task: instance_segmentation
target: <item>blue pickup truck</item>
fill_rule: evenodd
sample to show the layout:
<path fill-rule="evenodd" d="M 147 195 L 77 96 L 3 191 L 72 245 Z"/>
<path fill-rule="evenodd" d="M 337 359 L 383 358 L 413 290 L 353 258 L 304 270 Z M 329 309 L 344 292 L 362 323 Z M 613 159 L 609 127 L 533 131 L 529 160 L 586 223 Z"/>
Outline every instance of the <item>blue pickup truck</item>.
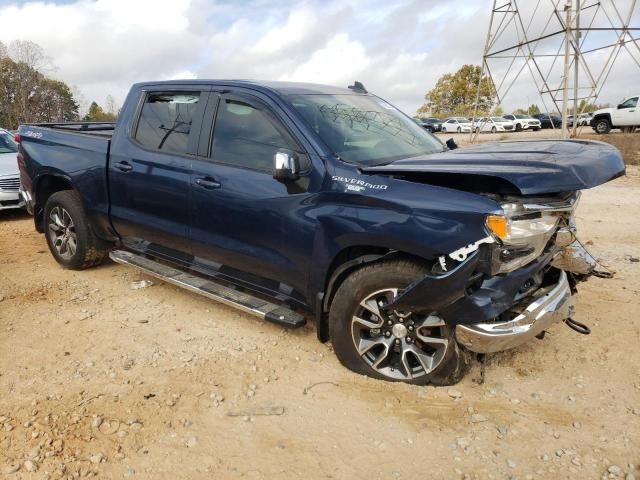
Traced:
<path fill-rule="evenodd" d="M 572 319 L 575 285 L 598 271 L 596 262 L 577 240 L 573 214 L 581 191 L 625 174 L 620 152 L 608 144 L 589 141 L 509 141 L 460 149 L 450 148 L 383 99 L 369 93 L 361 83 L 345 88 L 299 83 L 197 80 L 141 83 L 133 86 L 116 123 L 23 124 L 18 133 L 21 196 L 57 262 L 67 269 L 85 269 L 110 259 L 292 329 L 313 318 L 319 340 L 332 342 L 337 357 L 349 369 L 375 378 L 421 384 L 449 385 L 461 379 L 474 355 L 510 349 L 544 333 L 552 324 L 563 321 L 579 330 L 580 324 Z"/>

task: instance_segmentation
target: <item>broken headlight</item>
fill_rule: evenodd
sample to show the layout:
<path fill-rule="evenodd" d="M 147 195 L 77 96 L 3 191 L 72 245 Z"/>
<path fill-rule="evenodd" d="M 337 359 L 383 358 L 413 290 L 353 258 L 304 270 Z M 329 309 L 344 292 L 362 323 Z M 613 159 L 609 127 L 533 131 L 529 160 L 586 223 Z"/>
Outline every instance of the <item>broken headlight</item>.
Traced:
<path fill-rule="evenodd" d="M 559 219 L 557 212 L 549 211 L 527 211 L 521 203 L 510 202 L 501 204 L 504 215 L 491 215 L 487 217 L 486 224 L 488 229 L 497 241 L 496 249 L 493 262 L 497 262 L 496 273 L 506 273 L 527 265 L 541 254 L 557 227 Z"/>

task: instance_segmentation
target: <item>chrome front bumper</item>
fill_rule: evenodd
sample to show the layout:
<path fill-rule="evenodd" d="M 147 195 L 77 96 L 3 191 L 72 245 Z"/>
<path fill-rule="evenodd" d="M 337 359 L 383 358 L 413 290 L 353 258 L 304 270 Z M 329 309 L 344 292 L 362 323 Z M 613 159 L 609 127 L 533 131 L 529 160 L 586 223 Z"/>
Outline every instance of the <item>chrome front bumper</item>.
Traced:
<path fill-rule="evenodd" d="M 552 324 L 565 320 L 573 315 L 574 306 L 571 296 L 571 292 L 566 273 L 562 270 L 557 284 L 544 292 L 525 308 L 517 317 L 510 321 L 497 323 L 482 323 L 466 325 L 456 325 L 456 336 L 459 343 L 471 351 L 479 353 L 491 353 L 505 350 L 519 346 L 549 328 Z"/>
<path fill-rule="evenodd" d="M 0 189 L 0 210 L 19 208 L 23 206 L 18 191 L 8 191 Z"/>

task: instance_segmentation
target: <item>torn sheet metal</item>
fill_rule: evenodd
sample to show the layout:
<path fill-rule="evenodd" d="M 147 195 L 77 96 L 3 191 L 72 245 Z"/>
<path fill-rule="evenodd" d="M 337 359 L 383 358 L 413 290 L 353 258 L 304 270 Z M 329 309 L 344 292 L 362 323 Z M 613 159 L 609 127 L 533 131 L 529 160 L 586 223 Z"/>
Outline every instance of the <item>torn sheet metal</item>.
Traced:
<path fill-rule="evenodd" d="M 469 254 L 478 250 L 480 245 L 486 243 L 488 244 L 496 242 L 490 235 L 486 237 L 481 239 L 466 246 L 460 248 L 448 254 L 449 258 L 450 258 L 459 262 L 464 262 L 468 258 Z M 447 271 L 446 264 L 446 259 L 444 255 L 439 257 L 439 263 L 443 271 Z"/>
<path fill-rule="evenodd" d="M 574 241 L 574 242 L 560 250 L 554 257 L 551 263 L 553 267 L 569 272 L 586 275 L 592 274 L 597 267 L 598 264 L 596 259 L 589 253 L 579 241 Z"/>

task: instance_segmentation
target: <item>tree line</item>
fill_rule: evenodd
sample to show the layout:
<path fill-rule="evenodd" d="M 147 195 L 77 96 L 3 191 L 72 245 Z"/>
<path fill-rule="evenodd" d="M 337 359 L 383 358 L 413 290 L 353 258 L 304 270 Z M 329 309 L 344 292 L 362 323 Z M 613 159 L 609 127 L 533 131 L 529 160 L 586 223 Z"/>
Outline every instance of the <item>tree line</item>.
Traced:
<path fill-rule="evenodd" d="M 481 81 L 482 69 L 480 65 L 464 65 L 455 72 L 442 75 L 431 90 L 425 96 L 425 102 L 417 111 L 417 117 L 423 117 L 430 116 L 444 118 L 455 116 L 470 117 L 475 114 L 479 116 L 495 115 L 500 117 L 504 112 L 500 105 L 494 105 L 494 95 L 495 89 L 489 77 L 484 74 Z M 578 106 L 578 113 L 592 112 L 598 109 L 608 107 L 608 103 L 601 105 L 590 103 L 583 99 Z M 518 108 L 512 113 L 530 115 L 543 113 L 537 104 L 532 104 L 525 108 Z M 569 108 L 569 114 L 573 116 L 573 108 Z M 480 89 L 477 88 L 480 81 Z M 475 107 L 477 102 L 477 111 Z M 553 114 L 558 112 L 549 112 Z"/>
<path fill-rule="evenodd" d="M 54 70 L 50 60 L 44 53 L 41 47 L 34 42 L 17 40 L 7 46 L 0 42 L 0 127 L 8 129 L 16 129 L 18 125 L 25 123 L 67 122 L 80 120 L 81 98 L 80 92 L 63 82 L 50 77 L 49 73 Z M 118 115 L 113 97 L 107 96 L 108 107 L 106 111 L 94 101 L 81 120 L 88 121 L 114 121 Z"/>

